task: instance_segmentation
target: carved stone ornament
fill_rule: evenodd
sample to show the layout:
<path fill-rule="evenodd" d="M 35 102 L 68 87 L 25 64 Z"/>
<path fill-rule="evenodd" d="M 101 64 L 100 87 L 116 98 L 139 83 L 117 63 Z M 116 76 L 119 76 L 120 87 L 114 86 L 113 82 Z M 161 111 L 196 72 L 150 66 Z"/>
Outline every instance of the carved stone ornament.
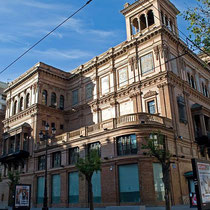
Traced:
<path fill-rule="evenodd" d="M 159 46 L 155 46 L 154 49 L 153 48 L 156 58 L 156 60 L 158 60 L 159 54 Z"/>
<path fill-rule="evenodd" d="M 144 96 L 143 98 L 145 99 L 156 95 L 159 94 L 155 91 L 148 91 Z"/>
<path fill-rule="evenodd" d="M 165 55 L 165 58 L 168 58 L 169 54 L 169 47 L 165 44 L 164 43 L 161 47 L 161 57 L 162 59 Z"/>

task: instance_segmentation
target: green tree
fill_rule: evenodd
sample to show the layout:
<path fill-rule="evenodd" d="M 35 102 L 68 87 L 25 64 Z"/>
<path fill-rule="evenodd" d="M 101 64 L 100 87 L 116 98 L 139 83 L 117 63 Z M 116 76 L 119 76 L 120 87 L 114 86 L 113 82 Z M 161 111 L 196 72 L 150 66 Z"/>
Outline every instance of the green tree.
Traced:
<path fill-rule="evenodd" d="M 86 180 L 88 184 L 88 190 L 89 198 L 90 210 L 94 210 L 93 201 L 93 197 L 92 184 L 91 180 L 94 172 L 96 171 L 96 172 L 101 170 L 101 161 L 98 150 L 90 150 L 89 154 L 83 159 L 81 158 L 79 158 L 76 164 L 76 167 L 80 173 L 84 175 Z"/>
<path fill-rule="evenodd" d="M 209 37 L 210 33 L 210 0 L 197 0 L 197 6 L 193 8 L 188 8 L 188 10 L 184 11 L 182 14 L 185 20 L 189 21 L 190 24 L 188 28 L 191 32 L 190 38 L 193 38 L 195 43 L 201 48 L 202 48 L 208 53 L 210 53 L 210 41 Z"/>
<path fill-rule="evenodd" d="M 147 150 L 146 155 L 152 156 L 156 158 L 160 163 L 162 165 L 163 181 L 165 189 L 165 202 L 166 210 L 171 210 L 171 190 L 170 173 L 171 155 L 169 151 L 168 151 L 166 147 L 165 136 L 159 131 L 156 133 L 152 133 L 149 138 L 145 138 L 146 142 L 147 143 L 142 145 L 142 149 L 146 149 Z"/>
<path fill-rule="evenodd" d="M 9 171 L 8 173 L 8 177 L 9 181 L 7 183 L 9 187 L 9 197 L 8 204 L 9 206 L 13 206 L 13 196 L 15 189 L 15 185 L 18 184 L 19 184 L 20 176 L 19 172 L 18 171 L 14 171 L 14 172 Z"/>

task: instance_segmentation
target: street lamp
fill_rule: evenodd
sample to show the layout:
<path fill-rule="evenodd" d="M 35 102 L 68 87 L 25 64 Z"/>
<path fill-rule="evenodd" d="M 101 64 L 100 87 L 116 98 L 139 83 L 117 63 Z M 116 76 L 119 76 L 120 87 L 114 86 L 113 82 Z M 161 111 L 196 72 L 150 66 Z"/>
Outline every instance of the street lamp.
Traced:
<path fill-rule="evenodd" d="M 39 137 L 41 141 L 45 141 L 45 177 L 44 194 L 43 206 L 42 210 L 48 210 L 48 205 L 47 188 L 47 154 L 48 145 L 48 141 L 49 137 L 50 139 L 54 138 L 54 137 L 56 133 L 56 129 L 54 126 L 52 129 L 52 136 L 49 136 L 48 132 L 49 130 L 49 125 L 50 124 L 46 123 L 45 128 L 45 133 L 44 135 L 42 131 L 40 131 L 39 136 Z"/>

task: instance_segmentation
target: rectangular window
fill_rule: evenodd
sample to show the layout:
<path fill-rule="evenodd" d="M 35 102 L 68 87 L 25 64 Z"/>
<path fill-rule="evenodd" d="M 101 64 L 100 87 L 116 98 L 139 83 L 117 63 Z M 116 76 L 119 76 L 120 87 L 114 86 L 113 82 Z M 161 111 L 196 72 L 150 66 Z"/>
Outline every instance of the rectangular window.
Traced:
<path fill-rule="evenodd" d="M 119 184 L 120 198 L 120 202 L 140 202 L 139 182 L 138 166 L 137 164 L 133 164 L 129 165 L 125 165 L 119 166 Z"/>
<path fill-rule="evenodd" d="M 154 185 L 157 198 L 158 201 L 164 201 L 165 190 L 164 185 L 162 178 L 163 178 L 162 167 L 160 163 L 153 163 L 153 167 L 154 181 Z"/>
<path fill-rule="evenodd" d="M 147 103 L 148 109 L 148 113 L 153 114 L 157 113 L 156 112 L 155 105 L 155 101 L 153 100 L 148 102 Z"/>
<path fill-rule="evenodd" d="M 79 156 L 79 147 L 74 147 L 76 148 L 70 148 L 69 151 L 69 164 L 71 165 L 72 164 L 76 164 Z"/>
<path fill-rule="evenodd" d="M 78 104 L 78 89 L 73 91 L 72 92 L 72 105 L 74 105 Z"/>
<path fill-rule="evenodd" d="M 117 137 L 117 152 L 119 156 L 135 154 L 137 154 L 138 149 L 137 148 L 137 144 L 136 135 L 134 134 L 130 135 L 128 135 Z"/>
<path fill-rule="evenodd" d="M 52 168 L 60 167 L 61 165 L 61 152 L 56 152 L 52 154 L 52 159 L 53 157 L 52 162 Z"/>
<path fill-rule="evenodd" d="M 85 91 L 86 99 L 87 100 L 89 100 L 93 98 L 93 87 L 92 83 L 90 83 L 85 86 L 85 90 L 86 92 Z"/>
<path fill-rule="evenodd" d="M 54 122 L 51 123 L 51 128 L 55 128 L 56 127 Z"/>
<path fill-rule="evenodd" d="M 128 84 L 128 81 L 127 68 L 125 68 L 118 71 L 119 82 L 118 86 L 121 87 L 122 87 Z"/>
<path fill-rule="evenodd" d="M 101 94 L 103 95 L 107 93 L 109 93 L 109 87 L 110 89 L 109 80 L 109 76 L 104 76 L 106 77 L 102 77 L 101 80 Z"/>
<path fill-rule="evenodd" d="M 152 53 L 148 53 L 150 54 L 145 55 L 140 58 L 141 62 L 141 69 L 142 75 L 146 74 L 150 72 L 153 72 L 154 70 L 153 58 L 153 54 Z"/>
<path fill-rule="evenodd" d="M 63 130 L 64 129 L 64 125 L 62 124 L 60 124 L 60 129 Z"/>
<path fill-rule="evenodd" d="M 45 181 L 43 175 L 42 177 L 38 177 L 37 180 L 37 204 L 39 204 L 43 203 L 44 195 L 44 185 Z"/>
<path fill-rule="evenodd" d="M 45 168 L 45 155 L 41 155 L 43 156 L 39 156 L 38 159 L 38 170 L 44 170 Z"/>
<path fill-rule="evenodd" d="M 56 174 L 58 175 L 52 175 L 52 203 L 60 203 L 60 175 Z"/>
<path fill-rule="evenodd" d="M 46 121 L 44 120 L 42 120 L 42 126 L 45 126 L 46 125 Z"/>
<path fill-rule="evenodd" d="M 184 99 L 182 96 L 178 96 L 180 97 L 177 97 L 178 110 L 179 114 L 179 118 L 180 122 L 187 123 L 186 114 L 186 107 Z"/>
<path fill-rule="evenodd" d="M 177 65 L 177 61 L 176 56 L 175 56 L 172 54 L 170 54 L 170 62 L 172 70 L 173 73 L 178 74 Z"/>
<path fill-rule="evenodd" d="M 93 201 L 96 203 L 101 203 L 101 172 L 99 171 L 95 172 L 94 171 L 92 178 L 91 183 L 92 181 L 93 196 Z"/>
<path fill-rule="evenodd" d="M 88 144 L 88 152 L 89 154 L 90 150 L 94 150 L 92 149 L 98 150 L 99 156 L 101 156 L 101 146 L 100 142 L 93 142 L 95 143 Z"/>
<path fill-rule="evenodd" d="M 78 203 L 79 201 L 79 176 L 78 172 L 71 172 L 73 173 L 69 173 L 69 203 Z"/>

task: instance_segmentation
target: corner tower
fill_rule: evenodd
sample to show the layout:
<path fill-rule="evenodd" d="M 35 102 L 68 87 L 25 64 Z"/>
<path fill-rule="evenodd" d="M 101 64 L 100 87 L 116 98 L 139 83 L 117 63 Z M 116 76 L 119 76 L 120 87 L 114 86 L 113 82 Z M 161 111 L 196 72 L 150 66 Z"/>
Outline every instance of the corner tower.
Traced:
<path fill-rule="evenodd" d="M 174 34 L 178 35 L 177 26 L 177 22 L 176 17 L 179 12 L 175 6 L 169 1 L 171 0 L 138 0 L 131 4 L 127 3 L 124 5 L 124 9 L 120 12 L 125 16 L 126 23 L 127 39 L 128 41 L 132 39 L 142 35 L 156 28 L 164 26 L 171 30 Z"/>

